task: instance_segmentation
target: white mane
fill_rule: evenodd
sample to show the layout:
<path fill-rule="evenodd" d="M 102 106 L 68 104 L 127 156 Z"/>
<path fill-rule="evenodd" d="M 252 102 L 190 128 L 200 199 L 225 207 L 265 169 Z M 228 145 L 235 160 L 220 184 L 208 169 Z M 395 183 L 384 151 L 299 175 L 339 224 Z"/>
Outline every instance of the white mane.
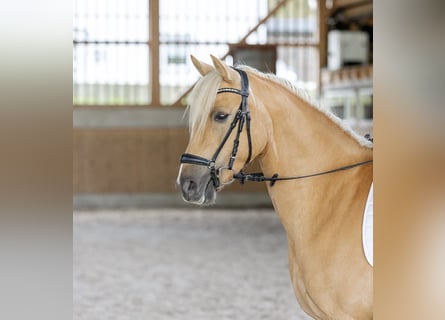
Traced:
<path fill-rule="evenodd" d="M 220 75 L 216 71 L 212 71 L 198 81 L 191 93 L 190 98 L 190 103 L 187 109 L 189 116 L 189 127 L 191 131 L 196 130 L 197 135 L 201 134 L 208 116 L 212 109 L 216 97 L 216 93 L 222 80 Z M 333 113 L 319 103 L 313 100 L 305 90 L 297 87 L 289 81 L 270 73 L 263 73 L 251 67 L 243 65 L 238 65 L 237 68 L 256 75 L 260 77 L 277 83 L 302 99 L 311 106 L 317 109 L 324 114 L 344 131 L 352 137 L 362 146 L 372 148 L 373 144 L 372 142 L 354 132 L 349 126 Z"/>
<path fill-rule="evenodd" d="M 216 98 L 217 90 L 221 81 L 221 76 L 216 71 L 212 71 L 198 81 L 192 90 L 189 98 L 190 102 L 186 110 L 189 118 L 189 126 L 190 132 L 195 130 L 198 135 L 201 133 L 204 127 L 207 117 L 211 111 Z"/>
<path fill-rule="evenodd" d="M 236 67 L 247 72 L 252 73 L 264 79 L 270 80 L 288 89 L 304 100 L 312 106 L 316 106 L 320 109 L 317 102 L 303 89 L 295 86 L 293 83 L 286 79 L 279 77 L 272 73 L 264 73 L 254 68 L 244 65 L 240 65 Z"/>

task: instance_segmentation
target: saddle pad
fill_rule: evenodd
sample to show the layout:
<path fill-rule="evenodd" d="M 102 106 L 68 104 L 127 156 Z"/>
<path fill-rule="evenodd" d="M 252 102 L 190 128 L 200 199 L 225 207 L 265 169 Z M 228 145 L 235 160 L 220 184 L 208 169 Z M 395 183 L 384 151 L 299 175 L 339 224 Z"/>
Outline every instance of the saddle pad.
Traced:
<path fill-rule="evenodd" d="M 363 222 L 362 229 L 362 238 L 364 253 L 367 260 L 369 264 L 373 267 L 373 184 L 372 182 L 370 189 L 367 200 L 364 212 Z"/>

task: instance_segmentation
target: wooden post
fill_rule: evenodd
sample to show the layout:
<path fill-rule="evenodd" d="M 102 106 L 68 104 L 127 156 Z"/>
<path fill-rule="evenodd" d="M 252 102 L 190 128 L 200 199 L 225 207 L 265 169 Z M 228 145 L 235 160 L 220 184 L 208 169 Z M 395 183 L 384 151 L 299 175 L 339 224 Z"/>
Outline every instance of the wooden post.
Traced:
<path fill-rule="evenodd" d="M 319 97 L 321 97 L 322 91 L 321 71 L 327 64 L 327 10 L 325 4 L 326 0 L 318 0 L 318 8 L 319 12 L 318 16 L 319 28 L 318 27 L 319 33 L 318 45 L 319 53 L 319 70 L 318 85 L 318 89 Z"/>
<path fill-rule="evenodd" d="M 159 48 L 160 44 L 159 37 L 159 0 L 149 0 L 149 70 L 149 74 L 151 86 L 151 105 L 158 106 L 161 104 L 160 98 L 159 67 Z"/>

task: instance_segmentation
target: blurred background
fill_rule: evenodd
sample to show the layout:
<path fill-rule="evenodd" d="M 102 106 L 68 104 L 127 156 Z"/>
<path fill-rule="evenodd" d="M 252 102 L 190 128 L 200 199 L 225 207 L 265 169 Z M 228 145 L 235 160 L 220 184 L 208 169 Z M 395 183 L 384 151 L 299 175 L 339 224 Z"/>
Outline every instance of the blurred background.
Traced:
<path fill-rule="evenodd" d="M 372 37 L 373 23 L 372 1 L 333 0 L 143 0 L 75 0 L 73 28 L 73 207 L 73 314 L 75 319 L 253 319 L 309 320 L 298 304 L 289 278 L 286 234 L 272 207 L 265 185 L 259 183 L 233 184 L 219 193 L 216 205 L 211 208 L 192 207 L 182 200 L 175 186 L 180 156 L 186 149 L 189 134 L 184 114 L 188 95 L 200 76 L 190 61 L 190 54 L 210 64 L 210 53 L 232 64 L 242 63 L 287 79 L 324 104 L 360 134 L 373 133 Z M 254 163 L 249 170 L 258 171 L 258 164 Z"/>
<path fill-rule="evenodd" d="M 372 1 L 336 0 L 191 0 L 187 1 L 171 0 L 75 0 L 73 26 L 73 184 L 75 209 L 129 207 L 186 207 L 175 190 L 178 161 L 187 144 L 188 132 L 183 116 L 189 92 L 199 77 L 190 60 L 190 54 L 210 63 L 209 54 L 216 55 L 230 64 L 243 63 L 288 79 L 324 104 L 361 134 L 372 133 L 373 126 L 372 45 L 373 16 Z M 220 194 L 217 205 L 237 207 L 252 206 L 271 207 L 264 185 L 251 183 L 244 186 L 233 185 Z"/>
<path fill-rule="evenodd" d="M 126 252 L 135 252 L 134 245 L 123 248 L 123 255 L 117 255 L 116 248 L 122 238 L 111 241 L 117 234 L 116 229 L 105 225 L 103 220 L 117 221 L 114 214 L 95 222 L 89 215 L 72 215 L 72 178 L 74 174 L 75 205 L 82 196 L 90 196 L 91 204 L 120 197 L 134 203 L 139 196 L 146 199 L 152 194 L 174 196 L 172 182 L 168 191 L 147 192 L 128 177 L 140 160 L 124 155 L 134 153 L 127 142 L 142 140 L 144 129 L 148 137 L 157 130 L 156 121 L 165 131 L 186 130 L 178 123 L 184 107 L 152 106 L 129 103 L 80 101 L 72 95 L 81 80 L 72 76 L 80 69 L 78 47 L 126 47 L 101 42 L 96 38 L 80 38 L 79 17 L 78 2 L 18 0 L 5 3 L 0 21 L 2 42 L 0 111 L 2 151 L 1 207 L 2 265 L 0 294 L 3 302 L 0 312 L 2 319 L 63 319 L 72 317 L 73 297 L 73 259 L 78 270 L 79 261 L 73 250 L 86 251 L 98 264 L 97 273 L 104 274 L 103 265 L 126 264 Z M 444 100 L 445 66 L 443 62 L 444 42 L 444 0 L 373 1 L 375 24 L 375 42 L 371 41 L 374 80 L 373 113 L 377 120 L 371 123 L 375 139 L 375 225 L 375 256 L 378 266 L 374 271 L 375 305 L 374 319 L 445 319 L 443 296 L 445 285 L 443 250 L 444 222 Z M 147 268 L 133 273 L 137 281 L 130 282 L 128 267 L 124 272 L 109 271 L 111 279 L 119 284 L 118 291 L 99 285 L 99 294 L 93 295 L 88 283 L 94 283 L 89 275 L 82 274 L 76 288 L 82 287 L 89 302 L 101 308 L 91 319 L 124 318 L 113 313 L 107 318 L 103 313 L 111 305 L 100 300 L 123 292 L 129 282 L 138 286 L 142 281 L 157 281 L 159 269 L 153 268 L 153 279 L 142 278 Z M 360 8 L 341 10 L 346 1 L 317 1 L 315 10 L 325 23 L 315 25 L 330 30 L 329 19 L 339 7 L 337 22 L 342 17 L 351 20 Z M 255 278 L 264 281 L 264 275 L 283 276 L 280 283 L 289 284 L 285 265 L 274 275 L 270 263 L 263 269 L 264 262 L 286 261 L 286 251 L 277 258 L 255 255 L 258 263 L 249 267 L 250 272 L 261 269 Z M 88 247 L 75 236 L 80 230 L 77 220 L 80 216 L 92 226 L 83 233 L 86 239 L 101 239 Z M 93 8 L 97 1 L 90 0 L 88 12 L 88 30 L 97 25 L 103 12 L 96 13 Z M 220 270 L 245 281 L 241 272 L 221 253 L 224 264 Z M 333 98 L 326 103 L 340 111 L 345 100 L 352 103 L 354 94 Z M 252 232 L 252 243 L 274 250 L 285 246 L 285 237 L 271 247 L 258 240 L 259 232 Z M 107 241 L 111 247 L 108 261 L 91 249 L 101 249 Z M 190 228 L 202 236 L 197 243 L 214 247 L 205 235 L 206 229 Z M 274 221 L 257 223 L 264 232 L 273 232 Z M 183 149 L 178 147 L 178 151 L 166 153 L 164 159 L 178 163 L 176 158 Z M 327 34 L 314 51 L 327 53 Z M 84 69 L 98 77 L 98 70 L 84 59 Z M 117 26 L 118 15 L 125 13 L 120 8 L 105 29 Z M 171 261 L 172 252 L 163 246 L 153 249 L 169 256 L 163 261 Z M 147 266 L 159 257 L 147 259 L 150 253 L 136 257 Z M 125 311 L 134 320 L 138 299 L 133 297 L 135 304 Z M 208 270 L 199 265 L 197 270 L 187 269 L 189 273 L 198 270 L 197 279 L 206 275 Z M 214 35 L 225 34 L 228 24 L 218 19 L 221 27 Z M 149 80 L 158 75 L 148 66 L 143 66 Z M 142 234 L 137 222 L 127 238 Z M 143 46 L 155 49 L 155 33 Z M 144 163 L 143 168 L 153 171 L 162 164 L 159 160 L 156 165 Z M 83 270 L 90 271 L 94 261 L 82 261 Z M 167 289 L 165 303 L 172 294 L 171 283 L 163 283 Z M 179 294 L 192 296 L 186 287 L 179 285 Z M 208 60 L 208 52 L 193 52 L 201 59 Z M 157 139 L 146 139 L 138 148 L 149 146 Z M 240 0 L 230 14 L 235 16 L 244 1 Z M 100 224 L 105 227 L 107 234 L 94 234 Z M 168 136 L 168 142 L 186 143 L 174 136 Z M 175 233 L 159 222 L 155 226 L 163 225 L 165 234 L 170 236 Z M 282 306 L 284 301 L 271 294 L 267 303 L 274 299 Z M 220 1 L 213 11 L 222 11 L 225 1 Z M 185 247 L 180 247 L 191 261 L 195 259 Z M 154 7 L 150 4 L 142 15 L 150 15 Z M 84 49 L 85 57 L 94 62 L 95 57 Z M 155 55 L 148 52 L 147 62 L 156 61 Z M 143 315 L 139 319 L 162 319 L 156 316 Z M 243 248 L 236 237 L 232 248 Z M 285 8 L 279 14 L 288 16 L 292 9 Z M 128 286 L 130 293 L 139 294 L 138 288 Z M 294 306 L 295 300 L 289 287 L 289 300 Z M 225 224 L 219 231 L 227 239 Z M 72 145 L 74 150 L 74 173 L 72 165 Z M 327 58 L 320 69 L 327 70 Z M 258 300 L 254 300 L 251 307 L 258 308 Z M 252 285 L 256 297 L 259 286 Z M 177 216 L 186 218 L 185 209 Z M 163 319 L 174 319 L 169 312 Z M 203 304 L 209 305 L 212 300 L 204 299 Z M 184 265 L 184 261 L 176 258 L 177 264 Z M 197 22 L 203 19 L 199 10 Z M 210 219 L 206 210 L 204 221 Z M 230 293 L 230 308 L 234 295 Z M 188 0 L 187 7 L 196 3 Z M 345 81 L 349 85 L 359 81 Z M 258 316 L 251 319 L 272 318 Z M 148 235 L 153 229 L 143 230 Z M 82 311 L 92 310 L 90 305 Z M 188 319 L 180 314 L 178 319 Z M 197 76 L 194 69 L 190 76 Z"/>

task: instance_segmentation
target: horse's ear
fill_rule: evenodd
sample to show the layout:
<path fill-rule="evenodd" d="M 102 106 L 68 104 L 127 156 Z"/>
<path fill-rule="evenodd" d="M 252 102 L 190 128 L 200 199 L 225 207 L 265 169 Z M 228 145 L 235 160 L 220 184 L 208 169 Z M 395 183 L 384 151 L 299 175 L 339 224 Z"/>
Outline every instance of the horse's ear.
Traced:
<path fill-rule="evenodd" d="M 229 66 L 228 66 L 222 61 L 216 57 L 212 55 L 211 54 L 211 58 L 215 67 L 216 70 L 222 77 L 226 82 L 232 82 L 234 78 L 233 75 L 232 71 Z"/>
<path fill-rule="evenodd" d="M 215 69 L 210 65 L 200 61 L 195 57 L 192 55 L 190 56 L 193 64 L 198 71 L 202 76 L 204 76 L 213 70 Z"/>

